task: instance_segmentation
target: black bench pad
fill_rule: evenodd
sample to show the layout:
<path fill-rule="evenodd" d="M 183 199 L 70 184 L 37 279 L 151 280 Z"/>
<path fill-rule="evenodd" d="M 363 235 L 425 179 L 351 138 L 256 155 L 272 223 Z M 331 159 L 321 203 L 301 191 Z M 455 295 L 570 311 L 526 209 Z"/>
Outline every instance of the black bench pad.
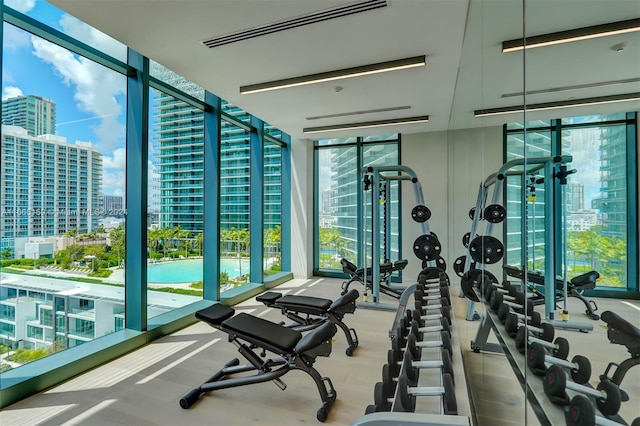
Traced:
<path fill-rule="evenodd" d="M 621 317 L 617 314 L 611 311 L 606 311 L 602 313 L 601 319 L 607 324 L 610 329 L 613 329 L 628 335 L 631 339 L 636 340 L 640 343 L 640 329 L 636 327 Z"/>
<path fill-rule="evenodd" d="M 246 313 L 241 313 L 227 320 L 222 325 L 225 331 L 235 332 L 248 338 L 253 340 L 253 343 L 260 345 L 260 342 L 264 342 L 278 349 L 283 353 L 292 353 L 296 345 L 303 336 L 300 332 Z"/>
<path fill-rule="evenodd" d="M 235 311 L 234 309 L 228 306 L 217 303 L 207 308 L 205 308 L 196 312 L 195 315 L 198 319 L 212 324 L 219 325 L 224 321 L 234 315 Z"/>
<path fill-rule="evenodd" d="M 280 299 L 282 297 L 282 293 L 268 291 L 256 297 L 256 301 L 263 303 L 267 305 L 270 305 L 276 302 L 276 300 Z"/>
<path fill-rule="evenodd" d="M 321 315 L 327 312 L 332 303 L 332 301 L 328 299 L 313 297 L 290 295 L 286 295 L 277 300 L 275 304 L 276 306 L 292 310 L 298 312 Z"/>
<path fill-rule="evenodd" d="M 359 291 L 352 289 L 346 294 L 336 299 L 331 305 L 329 309 L 331 310 L 335 310 L 341 307 L 354 302 L 358 299 L 359 295 Z"/>

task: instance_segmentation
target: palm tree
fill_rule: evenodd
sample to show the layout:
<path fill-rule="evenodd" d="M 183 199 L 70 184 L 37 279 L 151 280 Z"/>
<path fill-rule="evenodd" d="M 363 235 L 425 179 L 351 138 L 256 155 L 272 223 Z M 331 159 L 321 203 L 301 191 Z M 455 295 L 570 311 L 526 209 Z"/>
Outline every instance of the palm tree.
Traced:
<path fill-rule="evenodd" d="M 203 254 L 203 232 L 198 232 L 195 237 L 195 246 L 199 254 L 199 256 L 202 256 Z"/>

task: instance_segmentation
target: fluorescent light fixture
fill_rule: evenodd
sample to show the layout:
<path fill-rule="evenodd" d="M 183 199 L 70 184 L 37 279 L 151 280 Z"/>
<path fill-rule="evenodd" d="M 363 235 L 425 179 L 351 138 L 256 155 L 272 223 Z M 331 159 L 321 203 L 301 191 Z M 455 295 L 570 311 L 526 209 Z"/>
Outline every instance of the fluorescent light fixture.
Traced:
<path fill-rule="evenodd" d="M 640 101 L 640 92 L 617 95 L 586 98 L 555 102 L 543 103 L 527 105 L 526 108 L 522 105 L 509 107 L 478 110 L 474 111 L 474 117 L 482 117 L 499 115 L 517 113 L 521 113 L 525 111 L 537 111 L 576 107 L 624 102 L 635 101 Z"/>
<path fill-rule="evenodd" d="M 516 51 L 577 41 L 640 31 L 640 18 L 609 23 L 541 35 L 505 41 L 502 44 L 502 52 L 504 53 Z"/>
<path fill-rule="evenodd" d="M 336 80 L 367 75 L 418 67 L 426 65 L 426 55 L 390 61 L 367 65 L 319 73 L 262 83 L 249 85 L 240 87 L 240 93 L 243 94 L 257 93 L 266 91 L 286 88 Z"/>
<path fill-rule="evenodd" d="M 311 133 L 316 133 L 334 131 L 350 130 L 394 125 L 405 124 L 425 123 L 429 121 L 429 116 L 417 116 L 415 117 L 410 117 L 394 119 L 370 121 L 369 122 L 351 123 L 317 127 L 304 128 L 302 132 L 306 134 Z"/>

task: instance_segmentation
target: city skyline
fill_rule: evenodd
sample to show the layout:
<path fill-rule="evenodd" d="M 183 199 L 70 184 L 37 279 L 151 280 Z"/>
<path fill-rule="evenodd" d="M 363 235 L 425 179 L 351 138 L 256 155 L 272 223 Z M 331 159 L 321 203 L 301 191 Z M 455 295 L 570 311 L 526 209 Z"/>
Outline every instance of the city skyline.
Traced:
<path fill-rule="evenodd" d="M 3 34 L 3 72 L 2 101 L 17 96 L 35 95 L 50 99 L 56 104 L 56 134 L 64 137 L 72 143 L 77 140 L 89 142 L 104 155 L 103 191 L 108 194 L 124 196 L 125 163 L 126 77 L 54 44 L 4 23 Z M 40 20 L 72 37 L 76 38 L 100 50 L 108 52 L 122 60 L 122 52 L 126 53 L 121 44 L 93 28 L 43 1 L 7 0 L 5 5 Z"/>

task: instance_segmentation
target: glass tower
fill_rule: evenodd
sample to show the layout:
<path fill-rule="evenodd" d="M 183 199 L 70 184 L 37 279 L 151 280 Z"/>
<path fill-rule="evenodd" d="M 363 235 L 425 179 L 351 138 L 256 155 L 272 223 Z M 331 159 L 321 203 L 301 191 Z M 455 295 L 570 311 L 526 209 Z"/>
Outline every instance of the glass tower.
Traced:
<path fill-rule="evenodd" d="M 52 100 L 39 96 L 29 95 L 13 97 L 2 101 L 2 124 L 17 126 L 25 128 L 30 136 L 36 136 L 56 133 L 56 105 Z"/>

